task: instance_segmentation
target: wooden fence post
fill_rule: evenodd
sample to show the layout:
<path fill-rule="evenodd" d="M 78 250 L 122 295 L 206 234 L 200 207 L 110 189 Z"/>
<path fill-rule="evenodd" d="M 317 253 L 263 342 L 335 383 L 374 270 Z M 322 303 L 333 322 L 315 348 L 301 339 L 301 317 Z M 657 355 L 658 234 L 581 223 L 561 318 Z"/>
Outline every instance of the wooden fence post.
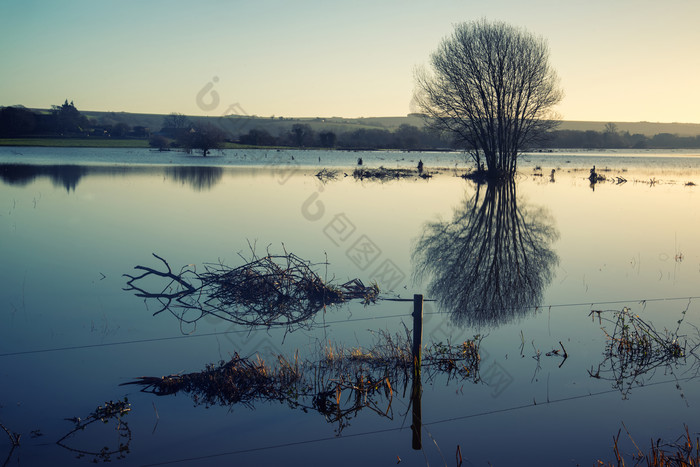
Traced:
<path fill-rule="evenodd" d="M 414 450 L 420 450 L 422 447 L 422 438 L 421 433 L 422 429 L 421 414 L 422 385 L 421 378 L 422 348 L 423 295 L 415 294 L 414 299 L 413 324 L 413 340 L 412 345 L 413 367 L 413 377 L 411 397 L 412 409 L 412 446 Z"/>
<path fill-rule="evenodd" d="M 416 373 L 420 376 L 422 353 L 422 337 L 423 305 L 423 295 L 419 294 L 415 294 L 414 298 L 413 325 L 413 331 L 412 354 L 414 362 L 414 374 Z"/>

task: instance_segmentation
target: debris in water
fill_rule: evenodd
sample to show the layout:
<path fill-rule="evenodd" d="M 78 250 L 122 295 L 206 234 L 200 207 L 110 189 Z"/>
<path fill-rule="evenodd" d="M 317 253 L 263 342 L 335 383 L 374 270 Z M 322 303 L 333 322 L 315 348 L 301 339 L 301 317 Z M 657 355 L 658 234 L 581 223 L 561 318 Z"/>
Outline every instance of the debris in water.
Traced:
<path fill-rule="evenodd" d="M 165 271 L 139 265 L 134 268 L 145 272 L 138 276 L 123 274 L 128 278 L 126 290 L 135 291 L 137 296 L 158 301 L 162 307 L 153 314 L 168 310 L 184 324 L 193 324 L 203 317 L 210 315 L 238 324 L 253 326 L 285 326 L 290 330 L 306 325 L 319 311 L 327 306 L 359 299 L 366 305 L 373 303 L 379 298 L 379 288 L 376 282 L 366 287 L 359 278 L 337 285 L 321 278 L 313 269 L 317 265 L 286 252 L 278 255 L 269 254 L 258 258 L 251 246 L 252 258 L 241 266 L 232 268 L 223 264 L 206 264 L 204 272 L 197 272 L 193 264 L 184 267 L 176 274 L 165 259 L 153 254 L 165 267 Z M 159 278 L 167 280 L 164 287 L 146 289 L 142 282 Z"/>
<path fill-rule="evenodd" d="M 594 310 L 588 314 L 597 318 L 602 325 L 604 321 L 613 326 L 610 332 L 605 326 L 601 327 L 608 340 L 604 352 L 604 359 L 595 372 L 591 369 L 588 373 L 591 377 L 613 381 L 613 387 L 621 391 L 625 399 L 633 387 L 644 384 L 643 376 L 659 368 L 666 368 L 672 371 L 674 366 L 685 361 L 688 355 L 693 355 L 700 344 L 695 344 L 689 349 L 687 337 L 679 334 L 680 327 L 685 317 L 686 309 L 675 331 L 664 330 L 660 332 L 626 307 L 621 310 L 604 311 Z"/>
<path fill-rule="evenodd" d="M 235 354 L 230 360 L 209 365 L 201 372 L 155 377 L 144 376 L 123 384 L 143 386 L 141 391 L 163 396 L 183 392 L 189 394 L 197 405 L 214 406 L 230 406 L 239 404 L 252 408 L 255 403 L 276 401 L 296 409 L 319 412 L 330 423 L 338 423 L 338 435 L 361 410 L 366 409 L 388 418 L 393 418 L 392 401 L 394 392 L 403 387 L 404 394 L 410 382 L 413 368 L 411 341 L 407 328 L 404 335 L 398 334 L 393 336 L 383 330 L 377 333 L 374 345 L 366 349 L 360 347 L 348 349 L 328 344 L 323 345 L 316 360 L 301 361 L 297 353 L 291 358 L 273 354 L 270 365 L 259 356 L 248 358 Z M 427 346 L 422 361 L 425 376 L 429 381 L 441 373 L 450 378 L 479 382 L 479 347 L 482 337 L 476 336 L 460 344 L 438 343 Z"/>

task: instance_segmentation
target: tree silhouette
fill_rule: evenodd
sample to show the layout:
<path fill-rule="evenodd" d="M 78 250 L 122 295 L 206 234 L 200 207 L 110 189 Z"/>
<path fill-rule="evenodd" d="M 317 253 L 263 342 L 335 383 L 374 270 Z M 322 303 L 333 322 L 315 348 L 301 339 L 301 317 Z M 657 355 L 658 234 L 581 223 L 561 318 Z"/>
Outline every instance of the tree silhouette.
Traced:
<path fill-rule="evenodd" d="M 191 126 L 191 123 L 187 116 L 179 113 L 174 112 L 164 117 L 163 122 L 163 127 L 166 128 L 181 129 L 185 129 Z"/>
<path fill-rule="evenodd" d="M 14 137 L 28 135 L 35 131 L 36 123 L 36 117 L 33 112 L 25 108 L 18 106 L 12 107 L 4 107 L 0 108 L 0 136 L 5 137 Z"/>
<path fill-rule="evenodd" d="M 72 101 L 68 103 L 67 98 L 62 106 L 52 105 L 52 114 L 55 120 L 56 128 L 58 132 L 62 134 L 73 133 L 79 133 L 85 131 L 89 125 L 88 119 L 79 112 Z"/>
<path fill-rule="evenodd" d="M 310 125 L 306 124 L 293 124 L 290 134 L 291 139 L 294 145 L 298 147 L 309 146 L 313 144 L 314 137 L 314 133 Z"/>
<path fill-rule="evenodd" d="M 428 223 L 413 252 L 414 274 L 416 279 L 430 278 L 427 288 L 429 296 L 436 298 L 440 306 L 451 313 L 454 322 L 460 325 L 479 326 L 504 324 L 526 313 L 529 307 L 540 303 L 544 287 L 551 281 L 553 269 L 558 263 L 558 257 L 549 245 L 559 237 L 551 218 L 544 208 L 531 208 L 522 203 L 518 207 L 515 183 L 487 184 L 482 200 L 483 187 L 479 185 L 474 196 L 457 209 L 452 220 Z"/>
<path fill-rule="evenodd" d="M 431 72 L 423 69 L 416 73 L 417 90 L 414 100 L 421 112 L 428 116 L 428 123 L 436 129 L 453 134 L 466 150 L 471 151 L 472 158 L 480 171 L 485 161 L 488 170 L 487 176 L 492 179 L 511 178 L 515 175 L 518 153 L 527 145 L 539 139 L 544 132 L 554 127 L 554 119 L 550 109 L 562 99 L 562 93 L 558 87 L 558 78 L 548 62 L 549 51 L 546 42 L 526 31 L 501 22 L 482 21 L 458 24 L 451 36 L 445 39 L 431 57 Z"/>
<path fill-rule="evenodd" d="M 330 131 L 322 131 L 319 135 L 320 144 L 322 147 L 331 148 L 335 146 L 337 138 L 337 136 L 334 132 Z"/>
<path fill-rule="evenodd" d="M 209 123 L 201 125 L 197 125 L 189 131 L 184 133 L 180 139 L 180 144 L 189 151 L 200 151 L 202 155 L 206 157 L 212 149 L 221 149 L 227 135 L 219 128 Z"/>

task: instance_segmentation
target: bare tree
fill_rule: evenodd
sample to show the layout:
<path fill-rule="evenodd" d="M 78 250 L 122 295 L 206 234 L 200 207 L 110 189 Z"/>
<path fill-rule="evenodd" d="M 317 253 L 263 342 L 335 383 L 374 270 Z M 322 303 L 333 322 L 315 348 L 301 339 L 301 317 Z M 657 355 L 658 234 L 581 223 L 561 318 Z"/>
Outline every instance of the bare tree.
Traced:
<path fill-rule="evenodd" d="M 186 128 L 191 125 L 188 117 L 180 113 L 174 112 L 164 117 L 163 123 L 163 127 L 168 128 L 181 129 Z"/>
<path fill-rule="evenodd" d="M 306 124 L 300 124 L 298 123 L 293 125 L 290 134 L 290 138 L 293 144 L 298 147 L 311 146 L 313 143 L 314 137 L 314 133 L 310 125 Z"/>
<path fill-rule="evenodd" d="M 551 108 L 563 98 L 556 73 L 549 64 L 549 50 L 545 40 L 526 31 L 501 22 L 482 21 L 457 24 L 452 35 L 444 39 L 437 50 L 431 56 L 431 69 L 420 68 L 415 72 L 416 85 L 415 102 L 434 128 L 451 133 L 471 156 L 480 171 L 486 164 L 489 179 L 509 178 L 515 175 L 518 154 L 529 144 L 537 140 L 548 130 L 557 125 Z"/>
<path fill-rule="evenodd" d="M 201 151 L 202 155 L 206 157 L 212 149 L 221 149 L 227 135 L 219 128 L 209 123 L 197 125 L 190 131 L 183 134 L 181 143 L 189 152 L 193 150 Z"/>
<path fill-rule="evenodd" d="M 618 125 L 612 122 L 608 122 L 605 126 L 605 130 L 604 133 L 614 135 L 618 133 Z"/>

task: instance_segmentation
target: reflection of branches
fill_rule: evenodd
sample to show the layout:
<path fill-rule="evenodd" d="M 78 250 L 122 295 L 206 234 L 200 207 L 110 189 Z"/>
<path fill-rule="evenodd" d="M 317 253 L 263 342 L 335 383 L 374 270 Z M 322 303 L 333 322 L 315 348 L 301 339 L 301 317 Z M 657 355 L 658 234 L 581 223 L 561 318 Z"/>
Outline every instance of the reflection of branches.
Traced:
<path fill-rule="evenodd" d="M 174 180 L 185 184 L 189 184 L 193 189 L 198 191 L 209 190 L 221 180 L 223 175 L 223 171 L 222 167 L 175 166 L 166 168 L 166 175 Z"/>
<path fill-rule="evenodd" d="M 16 185 L 25 185 L 32 182 L 39 177 L 49 177 L 56 187 L 64 187 L 68 192 L 75 191 L 78 184 L 83 177 L 99 175 L 125 175 L 133 172 L 160 173 L 164 171 L 165 175 L 177 182 L 188 185 L 195 190 L 201 191 L 210 189 L 222 180 L 224 169 L 220 167 L 199 167 L 175 166 L 163 168 L 149 167 L 122 167 L 71 165 L 44 165 L 22 164 L 0 164 L 0 179 L 6 183 Z"/>
<path fill-rule="evenodd" d="M 204 371 L 163 377 L 141 377 L 125 384 L 137 384 L 143 386 L 142 391 L 162 396 L 184 392 L 191 396 L 196 404 L 230 406 L 237 404 L 253 407 L 256 402 L 278 401 L 296 409 L 319 412 L 330 423 L 337 424 L 338 435 L 362 410 L 368 410 L 388 419 L 393 417 L 392 402 L 395 390 L 401 386 L 405 392 L 413 370 L 411 347 L 408 334 L 392 336 L 385 332 L 380 332 L 374 345 L 366 350 L 361 348 L 347 349 L 329 346 L 324 348 L 318 360 L 301 362 L 296 355 L 292 360 L 279 355 L 274 358 L 274 364 L 269 365 L 259 357 L 251 359 L 234 355 L 229 361 L 207 366 Z M 438 343 L 427 347 L 423 359 L 423 366 L 429 379 L 439 374 L 447 374 L 449 378 L 479 382 L 479 344 L 481 340 L 478 336 L 459 345 Z"/>
<path fill-rule="evenodd" d="M 10 459 L 11 459 L 15 449 L 20 446 L 20 442 L 21 434 L 10 431 L 1 421 L 0 426 L 7 434 L 10 440 L 12 446 L 5 461 L 2 465 L 4 466 L 9 465 Z"/>
<path fill-rule="evenodd" d="M 324 184 L 330 181 L 335 180 L 336 180 L 338 175 L 338 171 L 336 170 L 331 170 L 324 168 L 323 169 L 318 172 L 317 172 L 315 176 Z"/>
<path fill-rule="evenodd" d="M 515 182 L 487 185 L 483 200 L 479 199 L 482 187 L 477 188 L 477 193 L 455 212 L 452 221 L 428 223 L 416 246 L 413 255 L 417 280 L 427 276 L 431 278 L 428 288 L 429 294 L 437 298 L 441 306 L 450 311 L 456 323 L 481 326 L 488 324 L 497 325 L 504 324 L 540 302 L 543 289 L 551 280 L 553 267 L 558 263 L 558 257 L 549 247 L 558 236 L 550 216 L 543 208 L 535 209 L 519 206 L 516 201 Z"/>
<path fill-rule="evenodd" d="M 365 286 L 358 278 L 337 286 L 325 281 L 312 270 L 313 264 L 292 254 L 256 256 L 254 252 L 251 261 L 239 267 L 231 268 L 222 264 L 207 264 L 204 272 L 198 273 L 192 266 L 187 266 L 175 274 L 166 260 L 154 254 L 165 266 L 165 271 L 139 265 L 134 268 L 145 272 L 138 276 L 124 275 L 128 278 L 126 290 L 134 290 L 137 296 L 157 300 L 162 307 L 153 314 L 168 310 L 183 323 L 193 324 L 206 315 L 212 315 L 224 320 L 248 326 L 265 326 L 282 325 L 291 330 L 308 322 L 325 306 L 335 304 L 354 299 L 361 299 L 367 304 L 377 300 L 379 290 L 376 284 Z M 156 278 L 167 279 L 165 286 L 147 290 L 141 281 Z"/>
<path fill-rule="evenodd" d="M 20 442 L 21 434 L 10 431 L 5 425 L 0 422 L 0 428 L 2 428 L 7 434 L 10 439 L 11 442 L 13 447 L 16 447 L 20 445 Z"/>
<path fill-rule="evenodd" d="M 644 385 L 643 377 L 647 375 L 652 376 L 657 369 L 662 367 L 671 371 L 679 365 L 687 363 L 687 356 L 694 355 L 699 343 L 688 350 L 687 337 L 678 333 L 685 316 L 679 320 L 675 331 L 666 330 L 662 333 L 655 330 L 653 326 L 632 312 L 626 307 L 619 311 L 591 311 L 590 315 L 596 314 L 601 324 L 605 322 L 612 325 L 612 331 L 608 332 L 604 326 L 602 328 L 608 340 L 604 353 L 604 359 L 595 372 L 591 368 L 589 376 L 614 382 L 612 387 L 619 390 L 626 399 L 634 385 Z"/>
<path fill-rule="evenodd" d="M 621 423 L 627 433 L 629 440 L 636 450 L 630 457 L 630 464 L 636 465 L 661 466 L 676 466 L 680 467 L 700 465 L 700 438 L 697 438 L 693 441 L 690 436 L 688 426 L 685 424 L 685 434 L 681 436 L 674 442 L 662 442 L 661 438 L 657 438 L 656 441 L 651 441 L 650 452 L 644 453 L 635 441 L 624 423 Z M 625 466 L 625 450 L 620 449 L 620 442 L 621 428 L 613 439 L 613 450 L 616 460 L 616 466 Z M 613 463 L 605 463 L 599 460 L 595 465 L 604 465 L 612 467 Z"/>
<path fill-rule="evenodd" d="M 103 461 L 104 462 L 110 462 L 113 455 L 117 454 L 116 459 L 124 459 L 129 452 L 129 447 L 132 437 L 131 431 L 127 424 L 122 419 L 131 409 L 126 397 L 124 400 L 115 402 L 111 401 L 105 403 L 104 406 L 100 406 L 85 419 L 77 418 L 68 419 L 75 424 L 74 428 L 57 441 L 58 445 L 77 454 L 79 458 L 86 455 L 95 456 L 93 462 Z M 78 431 L 82 431 L 97 421 L 107 424 L 113 418 L 116 422 L 115 430 L 117 431 L 118 445 L 114 448 L 110 448 L 106 446 L 97 451 L 71 447 L 66 444 L 67 440 Z"/>

